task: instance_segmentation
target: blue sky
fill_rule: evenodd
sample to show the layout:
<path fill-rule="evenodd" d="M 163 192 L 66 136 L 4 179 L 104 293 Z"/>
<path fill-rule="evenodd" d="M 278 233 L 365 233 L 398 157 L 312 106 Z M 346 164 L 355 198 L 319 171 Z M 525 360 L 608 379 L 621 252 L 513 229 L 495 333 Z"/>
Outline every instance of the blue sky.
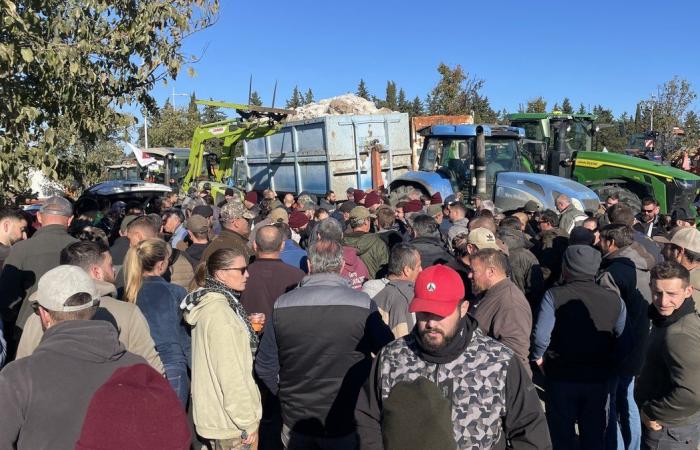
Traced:
<path fill-rule="evenodd" d="M 482 92 L 488 96 L 494 109 L 516 111 L 519 104 L 541 94 L 551 106 L 567 95 L 575 106 L 601 104 L 612 109 L 617 116 L 624 111 L 633 113 L 637 101 L 655 92 L 657 86 L 677 75 L 690 81 L 696 90 L 700 92 L 700 39 L 697 20 L 700 13 L 700 3 L 696 0 L 669 2 L 568 1 L 470 2 L 465 0 L 430 3 L 425 1 L 313 1 L 309 0 L 253 2 L 222 0 L 219 20 L 213 27 L 188 39 L 184 49 L 198 55 L 206 48 L 201 61 L 193 66 L 197 73 L 193 79 L 183 70 L 174 85 L 177 93 L 195 92 L 198 97 L 245 103 L 247 99 L 248 81 L 252 73 L 254 87 L 269 107 L 274 85 L 278 81 L 277 106 L 282 105 L 296 84 L 303 90 L 311 87 L 317 99 L 355 91 L 359 79 L 363 77 L 371 93 L 383 98 L 387 79 L 393 80 L 412 98 L 418 94 L 422 100 L 439 79 L 436 68 L 439 63 L 461 64 L 466 71 L 487 81 Z M 159 85 L 152 91 L 161 105 L 173 87 Z M 176 97 L 176 105 L 185 106 L 185 97 Z"/>

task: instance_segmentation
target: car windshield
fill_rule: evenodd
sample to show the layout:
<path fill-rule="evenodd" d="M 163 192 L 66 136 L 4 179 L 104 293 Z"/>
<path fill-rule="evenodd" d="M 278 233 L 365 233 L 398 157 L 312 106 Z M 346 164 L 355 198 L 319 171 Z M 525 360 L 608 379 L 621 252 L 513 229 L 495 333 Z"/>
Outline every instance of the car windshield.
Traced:
<path fill-rule="evenodd" d="M 508 139 L 491 137 L 486 139 L 485 148 L 486 152 L 487 180 L 491 183 L 497 172 L 506 171 L 519 171 L 519 162 L 517 150 L 517 139 Z"/>

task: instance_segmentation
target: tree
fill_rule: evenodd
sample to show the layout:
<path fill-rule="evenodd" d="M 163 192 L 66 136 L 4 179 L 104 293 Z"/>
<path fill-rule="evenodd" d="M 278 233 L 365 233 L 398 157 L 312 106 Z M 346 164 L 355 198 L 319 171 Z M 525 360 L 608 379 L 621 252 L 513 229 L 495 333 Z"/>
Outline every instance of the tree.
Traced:
<path fill-rule="evenodd" d="M 211 123 L 220 121 L 226 119 L 226 115 L 216 106 L 205 105 L 201 117 L 202 123 Z M 208 100 L 212 100 L 211 98 Z"/>
<path fill-rule="evenodd" d="M 681 127 L 688 108 L 693 102 L 697 96 L 690 83 L 687 80 L 676 77 L 658 87 L 658 96 L 646 102 L 653 105 L 653 113 L 654 131 L 660 132 L 656 141 L 655 148 L 664 157 L 679 145 L 674 131 L 674 127 Z"/>
<path fill-rule="evenodd" d="M 297 108 L 303 105 L 303 98 L 301 92 L 296 85 L 293 90 L 291 98 L 287 100 L 286 105 L 286 109 L 292 109 Z"/>
<path fill-rule="evenodd" d="M 182 66 L 196 60 L 181 51 L 183 40 L 194 33 L 208 27 L 215 21 L 218 9 L 218 0 L 164 0 L 121 2 L 91 2 L 89 7 L 80 0 L 47 0 L 35 2 L 4 0 L 1 8 L 3 23 L 0 35 L 0 90 L 3 94 L 0 112 L 0 194 L 17 194 L 28 187 L 26 174 L 33 168 L 42 170 L 50 179 L 59 180 L 63 175 L 59 171 L 57 150 L 96 144 L 102 139 L 109 138 L 111 125 L 127 118 L 119 109 L 127 105 L 137 105 L 153 113 L 157 111 L 156 103 L 150 92 L 157 81 L 176 78 Z"/>
<path fill-rule="evenodd" d="M 167 99 L 164 106 L 156 115 L 149 118 L 148 134 L 149 140 L 149 147 L 189 147 L 191 143 L 192 137 L 195 129 L 199 124 L 199 122 L 193 122 L 190 117 L 186 108 L 173 108 Z M 144 146 L 145 142 L 143 132 L 143 127 L 139 131 L 139 145 Z"/>
<path fill-rule="evenodd" d="M 422 102 L 418 96 L 417 95 L 411 103 L 410 112 L 411 117 L 419 116 L 423 115 L 424 111 Z"/>
<path fill-rule="evenodd" d="M 263 106 L 263 104 L 262 100 L 257 92 L 258 91 L 251 91 L 250 97 L 249 101 L 250 105 L 259 106 Z"/>
<path fill-rule="evenodd" d="M 593 108 L 593 114 L 597 116 L 597 122 L 603 124 L 618 125 L 616 126 L 609 126 L 601 129 L 596 135 L 594 145 L 594 150 L 602 150 L 604 147 L 611 151 L 622 151 L 627 145 L 627 139 L 623 126 L 618 126 L 625 123 L 627 115 L 624 113 L 621 120 L 616 120 L 611 110 L 598 105 Z"/>
<path fill-rule="evenodd" d="M 196 97 L 193 91 L 190 96 L 190 100 L 187 109 L 187 119 L 189 123 L 187 127 L 193 129 L 201 123 L 201 119 L 198 107 L 196 103 Z"/>
<path fill-rule="evenodd" d="M 314 102 L 314 95 L 311 89 L 312 88 L 309 88 L 306 93 L 304 97 L 304 105 L 309 104 Z"/>
<path fill-rule="evenodd" d="M 361 79 L 358 85 L 356 93 L 357 96 L 363 98 L 367 100 L 370 100 L 370 95 L 366 87 L 365 83 L 363 79 Z"/>
<path fill-rule="evenodd" d="M 531 113 L 545 113 L 547 109 L 547 103 L 542 96 L 539 96 L 529 100 L 528 99 L 526 112 Z"/>
<path fill-rule="evenodd" d="M 685 116 L 683 127 L 685 134 L 684 140 L 683 144 L 690 149 L 694 149 L 700 147 L 700 119 L 696 113 L 691 110 Z"/>
<path fill-rule="evenodd" d="M 409 113 L 411 109 L 411 103 L 407 101 L 405 92 L 402 87 L 399 91 L 397 103 L 397 107 L 398 111 L 402 112 Z"/>
<path fill-rule="evenodd" d="M 456 115 L 468 113 L 466 102 L 466 91 L 462 84 L 467 80 L 467 76 L 460 65 L 456 65 L 453 70 L 443 62 L 438 66 L 437 70 L 441 77 L 437 84 L 427 96 L 426 101 L 428 112 L 433 115 Z"/>
<path fill-rule="evenodd" d="M 382 106 L 390 109 L 395 112 L 398 108 L 397 94 L 395 82 L 391 81 L 387 81 L 386 93 L 385 94 L 385 99 Z"/>
<path fill-rule="evenodd" d="M 558 104 L 560 103 L 555 103 L 553 107 L 552 106 L 552 111 L 562 111 L 562 107 Z"/>
<path fill-rule="evenodd" d="M 579 114 L 586 114 L 587 111 L 586 108 L 583 103 L 580 103 L 579 108 L 577 112 Z"/>
<path fill-rule="evenodd" d="M 563 113 L 568 114 L 573 114 L 573 108 L 568 97 L 565 97 L 562 102 L 561 109 Z"/>

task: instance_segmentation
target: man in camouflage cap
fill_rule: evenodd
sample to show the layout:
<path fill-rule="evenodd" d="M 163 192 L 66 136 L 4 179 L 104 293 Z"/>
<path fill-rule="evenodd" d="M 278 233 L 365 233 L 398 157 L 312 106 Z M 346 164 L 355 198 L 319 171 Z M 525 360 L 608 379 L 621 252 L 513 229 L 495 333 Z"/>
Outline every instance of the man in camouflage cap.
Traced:
<path fill-rule="evenodd" d="M 220 234 L 211 242 L 203 253 L 201 261 L 205 261 L 212 253 L 221 248 L 231 248 L 235 249 L 248 258 L 253 254 L 248 245 L 248 236 L 250 232 L 250 221 L 255 217 L 244 205 L 241 201 L 232 201 L 221 208 L 219 219 L 222 229 Z"/>

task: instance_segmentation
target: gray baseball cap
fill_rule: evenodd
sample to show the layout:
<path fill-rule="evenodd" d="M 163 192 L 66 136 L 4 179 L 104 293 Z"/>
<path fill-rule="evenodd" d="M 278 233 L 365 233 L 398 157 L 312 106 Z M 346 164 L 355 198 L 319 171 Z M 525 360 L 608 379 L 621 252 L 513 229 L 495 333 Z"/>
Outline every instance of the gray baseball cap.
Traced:
<path fill-rule="evenodd" d="M 81 267 L 70 265 L 60 265 L 44 274 L 39 280 L 36 295 L 37 302 L 44 308 L 51 311 L 62 312 L 73 312 L 83 310 L 99 304 L 99 295 L 94 281 Z M 81 305 L 67 306 L 65 304 L 68 299 L 77 293 L 86 293 L 90 295 L 91 301 Z"/>
<path fill-rule="evenodd" d="M 40 209 L 40 214 L 48 214 L 65 216 L 69 217 L 73 215 L 73 208 L 71 203 L 66 199 L 60 196 L 52 196 L 44 200 Z"/>
<path fill-rule="evenodd" d="M 239 218 L 252 219 L 256 216 L 248 210 L 241 201 L 235 201 L 226 204 L 222 207 L 220 213 L 219 217 L 221 222 L 230 222 Z"/>

